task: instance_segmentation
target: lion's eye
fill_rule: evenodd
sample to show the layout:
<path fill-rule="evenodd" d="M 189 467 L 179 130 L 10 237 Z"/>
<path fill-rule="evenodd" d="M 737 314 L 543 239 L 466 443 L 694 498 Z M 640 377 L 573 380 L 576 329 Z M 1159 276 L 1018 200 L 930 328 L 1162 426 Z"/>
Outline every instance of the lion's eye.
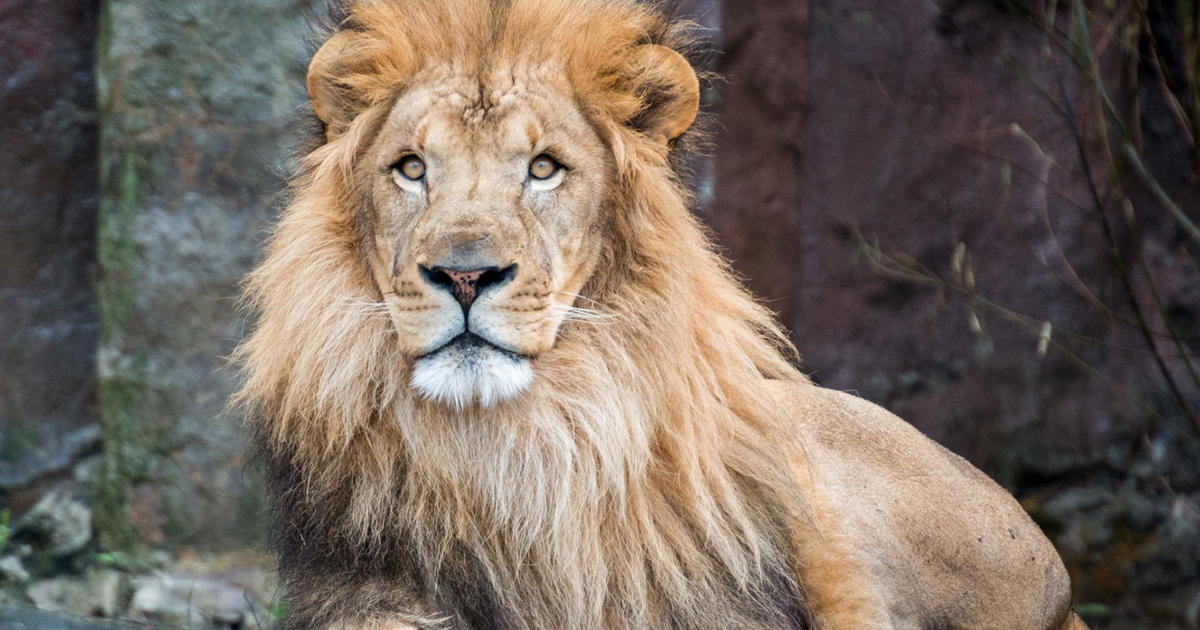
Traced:
<path fill-rule="evenodd" d="M 562 169 L 562 165 L 548 155 L 542 154 L 532 160 L 529 167 L 529 174 L 532 179 L 537 180 L 548 180 L 554 176 Z"/>
<path fill-rule="evenodd" d="M 419 181 L 425 176 L 426 168 L 424 161 L 419 157 L 415 155 L 410 155 L 403 158 L 395 164 L 392 169 L 406 179 L 412 181 Z"/>

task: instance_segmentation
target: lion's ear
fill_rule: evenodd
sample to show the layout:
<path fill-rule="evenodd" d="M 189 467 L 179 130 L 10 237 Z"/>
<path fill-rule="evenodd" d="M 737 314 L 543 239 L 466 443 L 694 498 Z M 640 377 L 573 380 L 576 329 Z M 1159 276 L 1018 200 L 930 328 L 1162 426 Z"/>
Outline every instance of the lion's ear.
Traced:
<path fill-rule="evenodd" d="M 683 134 L 694 121 L 698 113 L 700 96 L 698 77 L 693 68 L 681 54 L 667 46 L 652 44 L 638 46 L 633 52 L 632 59 L 633 76 L 632 81 L 635 92 L 646 104 L 631 122 L 634 127 L 650 136 L 659 138 L 664 142 L 672 140 Z"/>
<path fill-rule="evenodd" d="M 348 125 L 353 115 L 353 104 L 345 85 L 339 84 L 339 78 L 351 68 L 352 61 L 349 54 L 353 36 L 351 32 L 343 31 L 335 34 L 323 44 L 313 57 L 308 67 L 307 84 L 311 105 L 319 119 L 326 125 L 327 137 L 331 140 Z"/>

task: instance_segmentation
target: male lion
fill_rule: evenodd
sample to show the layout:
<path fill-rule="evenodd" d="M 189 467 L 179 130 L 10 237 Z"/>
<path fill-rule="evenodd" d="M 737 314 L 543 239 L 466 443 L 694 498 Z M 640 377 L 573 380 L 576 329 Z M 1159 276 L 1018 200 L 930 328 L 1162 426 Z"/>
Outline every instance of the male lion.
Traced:
<path fill-rule="evenodd" d="M 1072 627 L 1068 578 L 1055 550 L 1011 497 L 979 472 L 876 405 L 812 385 L 788 360 L 793 352 L 776 322 L 735 280 L 688 209 L 688 198 L 672 165 L 698 110 L 698 78 L 685 58 L 687 30 L 655 10 L 626 0 L 365 0 L 353 3 L 310 64 L 307 87 L 322 130 L 319 145 L 306 156 L 263 263 L 249 276 L 248 295 L 261 317 L 239 354 L 248 378 L 239 397 L 258 419 L 258 441 L 269 466 L 277 518 L 274 538 L 291 604 L 284 628 L 961 628 L 1044 629 Z"/>

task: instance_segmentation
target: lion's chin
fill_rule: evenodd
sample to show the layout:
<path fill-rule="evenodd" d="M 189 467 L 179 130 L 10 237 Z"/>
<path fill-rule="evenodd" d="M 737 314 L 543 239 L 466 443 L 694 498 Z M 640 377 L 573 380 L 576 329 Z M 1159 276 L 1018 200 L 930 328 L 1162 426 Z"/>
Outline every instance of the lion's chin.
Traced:
<path fill-rule="evenodd" d="M 497 347 L 472 334 L 468 333 L 458 337 L 438 350 L 415 360 L 410 385 L 427 398 L 460 410 L 474 403 L 485 408 L 514 397 L 527 389 L 533 379 L 529 359 Z"/>

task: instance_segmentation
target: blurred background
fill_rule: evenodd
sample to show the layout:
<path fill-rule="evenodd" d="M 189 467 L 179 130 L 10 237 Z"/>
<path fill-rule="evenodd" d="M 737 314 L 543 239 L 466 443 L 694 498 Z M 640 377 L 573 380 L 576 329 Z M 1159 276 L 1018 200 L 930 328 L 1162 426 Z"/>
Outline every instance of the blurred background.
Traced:
<path fill-rule="evenodd" d="M 1073 575 L 1077 609 L 1094 628 L 1200 629 L 1200 4 L 1193 0 L 680 0 L 678 9 L 701 24 L 716 47 L 704 108 L 713 114 L 711 155 L 692 161 L 698 209 L 736 269 L 788 326 L 814 380 L 882 403 L 1007 486 L 1053 539 Z M 267 628 L 287 605 L 271 579 L 261 479 L 247 453 L 240 417 L 222 410 L 237 378 L 222 362 L 251 324 L 237 306 L 238 281 L 258 257 L 302 132 L 310 18 L 322 12 L 320 0 L 0 0 L 0 447 L 0 628 Z"/>

